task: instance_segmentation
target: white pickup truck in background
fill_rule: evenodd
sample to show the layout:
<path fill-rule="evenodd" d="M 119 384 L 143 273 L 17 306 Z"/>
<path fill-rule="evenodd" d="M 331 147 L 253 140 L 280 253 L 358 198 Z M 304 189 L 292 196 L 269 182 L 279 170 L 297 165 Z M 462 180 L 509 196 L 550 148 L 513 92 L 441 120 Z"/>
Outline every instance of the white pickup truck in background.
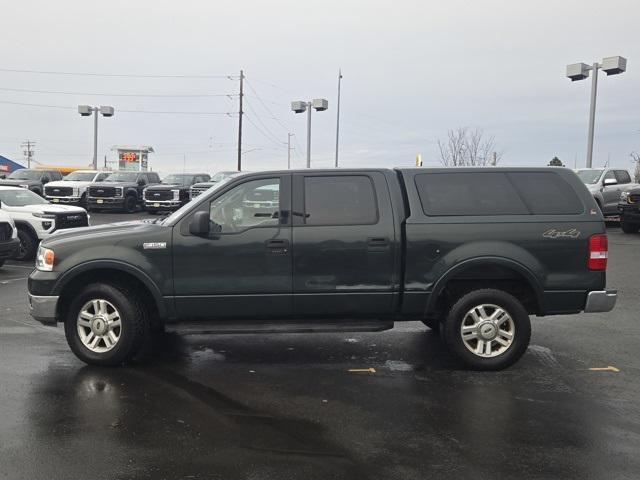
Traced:
<path fill-rule="evenodd" d="M 618 215 L 618 204 L 622 192 L 639 186 L 637 183 L 633 182 L 632 178 L 628 171 L 623 169 L 607 168 L 593 168 L 589 169 L 580 169 L 576 170 L 577 174 L 592 194 L 596 202 L 605 216 L 613 216 Z"/>

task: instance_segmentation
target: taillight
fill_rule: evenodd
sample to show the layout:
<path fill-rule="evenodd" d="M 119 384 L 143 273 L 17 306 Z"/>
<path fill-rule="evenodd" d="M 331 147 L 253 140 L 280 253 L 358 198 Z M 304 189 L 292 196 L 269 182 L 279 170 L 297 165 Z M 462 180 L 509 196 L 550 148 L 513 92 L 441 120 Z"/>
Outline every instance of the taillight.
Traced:
<path fill-rule="evenodd" d="M 599 271 L 606 270 L 608 255 L 608 240 L 606 235 L 592 235 L 589 240 L 589 255 L 587 264 L 589 269 L 592 270 Z"/>

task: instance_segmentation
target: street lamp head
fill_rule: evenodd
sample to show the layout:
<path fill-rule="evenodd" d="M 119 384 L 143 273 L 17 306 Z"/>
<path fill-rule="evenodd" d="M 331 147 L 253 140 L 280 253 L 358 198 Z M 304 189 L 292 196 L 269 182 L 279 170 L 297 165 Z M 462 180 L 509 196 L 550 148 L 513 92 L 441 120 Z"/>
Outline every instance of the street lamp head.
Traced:
<path fill-rule="evenodd" d="M 574 81 L 582 80 L 588 78 L 590 69 L 592 68 L 588 65 L 583 63 L 577 63 L 575 64 L 567 65 L 566 70 L 566 76 L 571 79 L 572 83 Z"/>
<path fill-rule="evenodd" d="M 608 75 L 614 75 L 622 73 L 626 71 L 626 58 L 619 56 L 615 56 L 611 57 L 607 57 L 602 59 L 601 69 Z"/>
<path fill-rule="evenodd" d="M 104 117 L 112 117 L 114 114 L 114 107 L 110 106 L 100 106 L 99 110 Z"/>
<path fill-rule="evenodd" d="M 295 102 L 291 102 L 291 109 L 296 113 L 301 113 L 305 112 L 307 107 L 307 103 L 302 101 L 293 101 Z"/>
<path fill-rule="evenodd" d="M 312 104 L 313 108 L 317 111 L 324 111 L 328 109 L 328 100 L 324 99 L 313 99 Z"/>
<path fill-rule="evenodd" d="M 82 116 L 90 116 L 92 113 L 92 108 L 88 105 L 79 105 L 78 108 L 78 113 Z"/>

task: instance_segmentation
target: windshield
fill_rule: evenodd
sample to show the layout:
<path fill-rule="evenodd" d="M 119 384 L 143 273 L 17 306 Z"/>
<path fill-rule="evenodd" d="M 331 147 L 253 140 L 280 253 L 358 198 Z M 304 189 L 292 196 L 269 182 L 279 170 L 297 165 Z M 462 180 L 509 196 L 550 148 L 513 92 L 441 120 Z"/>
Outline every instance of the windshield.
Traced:
<path fill-rule="evenodd" d="M 193 175 L 179 174 L 172 174 L 163 178 L 162 183 L 167 184 L 189 185 L 192 183 Z"/>
<path fill-rule="evenodd" d="M 181 208 L 177 210 L 167 217 L 161 220 L 161 224 L 168 224 L 173 222 L 178 219 L 182 216 L 184 210 L 188 208 L 190 211 L 195 201 L 191 201 Z M 216 191 L 221 188 L 228 183 L 231 179 L 231 177 L 227 177 L 217 183 L 206 191 L 206 195 L 204 192 L 201 196 L 203 197 L 207 196 L 208 197 L 210 193 Z"/>
<path fill-rule="evenodd" d="M 92 172 L 72 172 L 66 176 L 61 180 L 66 181 L 87 181 L 89 182 L 93 180 L 93 179 L 96 175 L 96 173 Z"/>
<path fill-rule="evenodd" d="M 108 177 L 103 181 L 107 182 L 135 182 L 138 174 L 135 172 L 116 172 Z"/>
<path fill-rule="evenodd" d="M 600 178 L 604 170 L 597 170 L 599 169 L 594 170 L 588 169 L 590 170 L 579 170 L 576 172 L 579 178 L 586 184 L 596 184 Z"/>
<path fill-rule="evenodd" d="M 8 179 L 25 180 L 38 180 L 42 177 L 42 172 L 36 170 L 20 169 L 13 172 L 9 175 Z"/>
<path fill-rule="evenodd" d="M 30 205 L 48 204 L 49 202 L 33 192 L 26 189 L 17 189 L 13 190 L 0 190 L 0 201 L 8 206 L 20 207 Z"/>
<path fill-rule="evenodd" d="M 218 172 L 212 176 L 210 181 L 213 182 L 218 182 L 230 177 L 230 176 L 234 175 L 239 172 Z"/>

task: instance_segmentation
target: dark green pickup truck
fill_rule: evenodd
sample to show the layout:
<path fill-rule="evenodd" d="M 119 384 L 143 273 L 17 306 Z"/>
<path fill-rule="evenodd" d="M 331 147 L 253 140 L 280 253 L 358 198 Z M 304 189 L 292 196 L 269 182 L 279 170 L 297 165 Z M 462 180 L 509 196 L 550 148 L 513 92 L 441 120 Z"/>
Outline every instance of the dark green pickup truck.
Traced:
<path fill-rule="evenodd" d="M 264 172 L 239 175 L 220 182 L 166 219 L 97 226 L 62 232 L 41 242 L 35 270 L 29 277 L 29 296 L 32 316 L 45 324 L 63 322 L 70 347 L 85 363 L 119 365 L 135 356 L 149 332 L 170 322 L 200 322 L 213 332 L 252 332 L 377 331 L 392 328 L 395 322 L 420 320 L 439 331 L 450 351 L 465 364 L 476 369 L 496 370 L 512 364 L 526 351 L 531 331 L 529 316 L 611 311 L 617 292 L 605 289 L 608 247 L 603 217 L 586 187 L 571 170 L 555 168 L 421 169 L 312 170 Z"/>

